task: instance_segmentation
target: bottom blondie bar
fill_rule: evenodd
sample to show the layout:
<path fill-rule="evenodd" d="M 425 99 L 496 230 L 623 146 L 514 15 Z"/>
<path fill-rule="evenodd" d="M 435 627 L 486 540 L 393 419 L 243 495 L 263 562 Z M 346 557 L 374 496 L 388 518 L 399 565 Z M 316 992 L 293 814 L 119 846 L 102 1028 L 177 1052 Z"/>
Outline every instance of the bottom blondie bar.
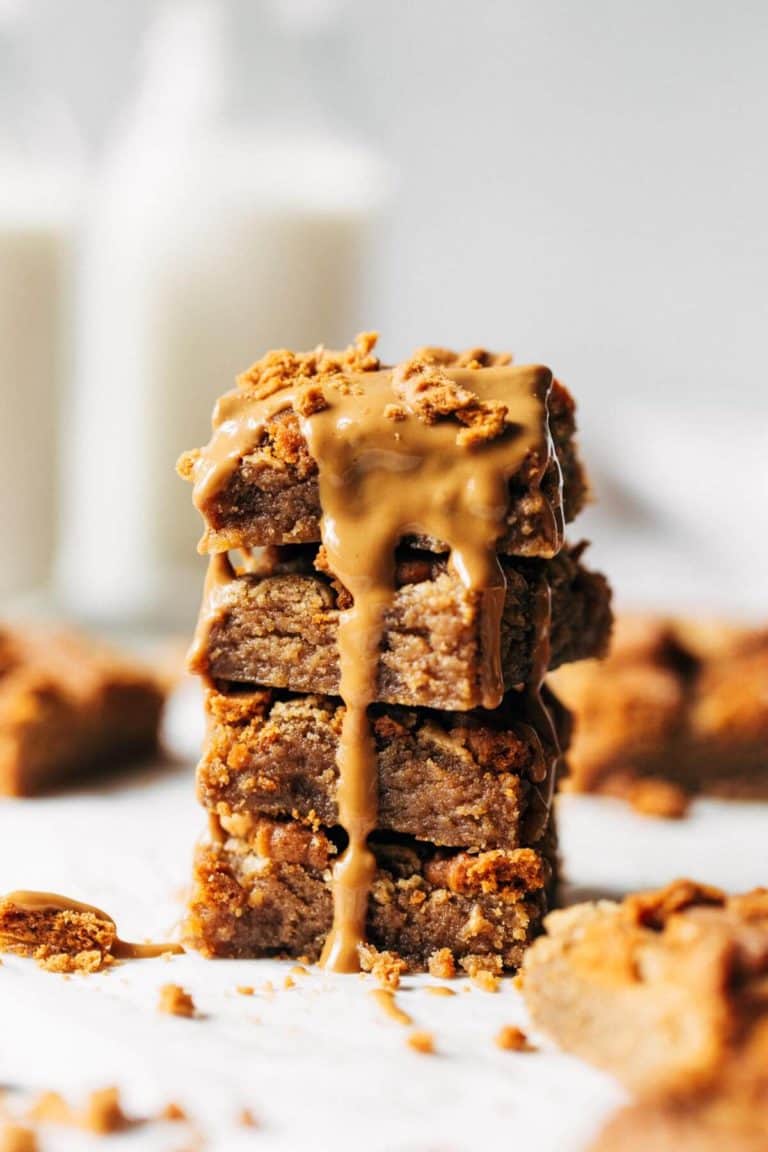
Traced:
<path fill-rule="evenodd" d="M 537 932 L 552 895 L 555 873 L 554 831 L 540 849 L 523 848 L 474 852 L 440 849 L 409 837 L 376 833 L 370 840 L 379 867 L 369 897 L 366 940 L 378 949 L 396 952 L 414 969 L 425 968 L 432 953 L 447 948 L 466 970 L 479 963 L 497 970 L 518 968 L 526 947 Z M 314 831 L 299 823 L 240 815 L 221 819 L 222 838 L 198 848 L 192 897 L 186 929 L 187 942 L 207 956 L 252 957 L 271 955 L 303 956 L 316 961 L 332 924 L 331 864 L 343 844 L 339 830 Z"/>

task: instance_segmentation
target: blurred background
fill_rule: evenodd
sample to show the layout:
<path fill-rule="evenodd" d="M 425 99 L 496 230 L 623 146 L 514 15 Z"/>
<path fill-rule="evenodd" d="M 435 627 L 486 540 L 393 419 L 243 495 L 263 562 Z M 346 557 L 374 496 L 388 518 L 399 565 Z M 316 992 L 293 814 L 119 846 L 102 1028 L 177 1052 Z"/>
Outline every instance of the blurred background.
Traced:
<path fill-rule="evenodd" d="M 104 628 L 191 628 L 203 580 L 190 489 L 173 473 L 177 454 L 207 440 L 212 403 L 241 370 L 271 345 L 346 344 L 360 328 L 379 328 L 384 358 L 404 357 L 416 344 L 485 345 L 551 364 L 579 399 L 582 442 L 599 501 L 575 531 L 593 539 L 592 560 L 612 576 L 619 604 L 764 617 L 768 571 L 768 395 L 765 348 L 768 326 L 768 6 L 761 0 L 652 0 L 642 4 L 621 0 L 456 0 L 0 0 L 0 594 L 3 611 L 62 613 Z"/>

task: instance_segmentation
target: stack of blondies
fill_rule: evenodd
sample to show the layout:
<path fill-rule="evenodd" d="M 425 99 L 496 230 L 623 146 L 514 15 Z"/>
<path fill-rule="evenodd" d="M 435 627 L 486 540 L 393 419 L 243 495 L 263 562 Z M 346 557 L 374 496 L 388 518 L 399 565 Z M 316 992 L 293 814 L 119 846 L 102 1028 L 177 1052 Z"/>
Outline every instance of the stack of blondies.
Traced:
<path fill-rule="evenodd" d="M 269 353 L 217 404 L 211 443 L 182 457 L 179 472 L 194 483 L 210 565 L 191 666 L 205 680 L 208 733 L 198 775 L 198 797 L 210 815 L 210 835 L 198 849 L 187 936 L 207 955 L 241 957 L 284 955 L 318 959 L 335 920 L 334 882 L 351 835 L 340 819 L 340 752 L 345 709 L 339 643 L 340 624 L 354 599 L 329 562 L 335 530 L 324 497 L 328 483 L 349 483 L 349 475 L 334 478 L 312 422 L 341 413 L 332 431 L 365 481 L 369 517 L 372 491 L 381 491 L 382 509 L 409 466 L 417 486 L 420 470 L 408 437 L 426 454 L 455 441 L 482 475 L 502 467 L 504 500 L 491 559 L 493 589 L 474 583 L 455 558 L 463 524 L 447 542 L 429 532 L 429 517 L 404 525 L 387 572 L 392 587 L 375 637 L 368 722 L 375 774 L 368 797 L 376 822 L 365 843 L 375 859 L 371 882 L 362 892 L 365 950 L 394 951 L 412 967 L 516 969 L 551 900 L 556 874 L 556 839 L 550 802 L 568 738 L 569 716 L 542 682 L 547 669 L 604 653 L 611 628 L 610 593 L 604 578 L 582 566 L 582 547 L 564 545 L 562 527 L 583 505 L 587 486 L 575 446 L 573 400 L 547 369 L 518 368 L 477 348 L 462 354 L 427 348 L 398 369 L 382 369 L 368 337 L 343 352 Z M 535 434 L 506 458 L 505 445 L 520 437 L 523 406 Z M 360 513 L 357 544 L 364 549 L 377 524 Z M 488 700 L 488 662 L 495 663 L 500 693 Z M 350 515 L 356 514 L 356 489 L 351 488 Z M 427 510 L 433 494 L 419 495 Z"/>

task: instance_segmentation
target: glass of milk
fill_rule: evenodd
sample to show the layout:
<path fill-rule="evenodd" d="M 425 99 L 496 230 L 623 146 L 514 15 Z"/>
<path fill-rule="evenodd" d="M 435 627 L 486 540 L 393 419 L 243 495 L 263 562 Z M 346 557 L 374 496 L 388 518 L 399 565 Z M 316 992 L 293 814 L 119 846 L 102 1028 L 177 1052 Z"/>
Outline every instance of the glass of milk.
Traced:
<path fill-rule="evenodd" d="M 271 347 L 347 344 L 358 330 L 371 325 L 363 305 L 372 229 L 381 203 L 385 176 L 378 158 L 333 134 L 225 124 L 221 115 L 224 32 L 219 5 L 198 0 L 174 0 L 162 7 L 151 30 L 142 88 L 99 175 L 88 216 L 79 272 L 76 387 L 68 408 L 60 585 L 70 606 L 83 616 L 188 626 L 199 601 L 202 563 L 194 551 L 202 529 L 187 487 L 173 472 L 177 455 L 208 440 L 213 402 L 255 358 Z"/>
<path fill-rule="evenodd" d="M 4 612 L 12 599 L 32 600 L 48 582 L 53 560 L 57 518 L 57 419 L 67 365 L 67 301 L 80 157 L 73 131 L 61 121 L 60 111 L 29 86 L 23 60 L 18 58 L 13 23 L 21 8 L 7 3 L 0 5 L 0 538 L 3 547 L 0 568 L 0 595 Z"/>

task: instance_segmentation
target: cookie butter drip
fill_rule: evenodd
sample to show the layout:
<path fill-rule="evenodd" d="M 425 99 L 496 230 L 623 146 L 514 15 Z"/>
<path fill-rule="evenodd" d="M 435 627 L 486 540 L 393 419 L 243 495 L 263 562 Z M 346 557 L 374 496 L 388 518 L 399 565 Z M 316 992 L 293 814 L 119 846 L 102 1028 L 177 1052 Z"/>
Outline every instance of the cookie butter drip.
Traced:
<path fill-rule="evenodd" d="M 551 645 L 551 587 L 543 573 L 533 593 L 532 626 L 533 631 L 531 672 L 529 681 L 525 688 L 527 709 L 533 731 L 537 734 L 541 746 L 544 769 L 543 779 L 537 784 L 541 804 L 533 810 L 526 826 L 526 839 L 535 844 L 545 832 L 554 792 L 560 751 L 556 725 L 542 695 L 542 688 L 550 665 Z"/>
<path fill-rule="evenodd" d="M 377 697 L 377 666 L 385 617 L 394 595 L 394 550 L 403 537 L 425 535 L 450 549 L 450 565 L 480 607 L 482 623 L 482 703 L 488 710 L 498 707 L 504 695 L 500 643 L 506 580 L 495 553 L 510 508 L 510 482 L 517 476 L 532 500 L 547 511 L 551 549 L 556 553 L 562 542 L 562 508 L 548 506 L 539 485 L 548 466 L 556 468 L 546 412 L 552 374 L 544 367 L 518 367 L 478 354 L 463 359 L 426 352 L 391 372 L 363 364 L 363 372 L 346 368 L 328 374 L 289 373 L 281 385 L 258 374 L 258 387 L 243 386 L 219 402 L 211 442 L 194 461 L 195 499 L 200 507 L 225 487 L 242 459 L 261 445 L 268 423 L 280 412 L 291 411 L 317 467 L 321 515 L 320 529 L 329 569 L 351 594 L 352 606 L 340 615 L 338 638 L 344 718 L 337 759 L 339 820 L 350 840 L 334 868 L 334 923 L 322 960 L 334 970 L 357 970 L 359 944 L 364 941 L 368 900 L 376 863 L 366 841 L 377 820 L 377 765 L 367 708 Z M 223 580 L 229 578 L 226 560 L 215 559 L 211 566 L 193 659 L 203 660 L 207 632 Z M 532 706 L 540 707 L 539 682 L 546 667 L 548 627 L 543 619 L 537 629 L 537 682 Z"/>
<path fill-rule="evenodd" d="M 358 968 L 357 946 L 364 940 L 367 903 L 376 863 L 366 841 L 377 822 L 377 776 L 375 752 L 366 709 L 376 698 L 378 656 L 385 614 L 394 594 L 394 548 L 404 535 L 424 533 L 446 542 L 451 549 L 450 563 L 466 587 L 481 599 L 484 660 L 482 695 L 485 708 L 497 708 L 504 694 L 499 642 L 506 582 L 494 548 L 501 533 L 508 504 L 508 480 L 530 452 L 547 453 L 546 393 L 551 379 L 545 370 L 504 368 L 452 370 L 449 379 L 462 393 L 501 405 L 513 414 L 502 435 L 478 441 L 474 448 L 461 441 L 454 421 L 428 422 L 416 415 L 389 372 L 346 377 L 343 388 L 325 390 L 326 407 L 301 419 L 301 429 L 319 471 L 321 529 L 329 568 L 351 594 L 354 605 L 341 615 L 338 640 L 345 715 L 339 745 L 339 818 L 350 842 L 334 869 L 334 924 L 322 960 L 337 971 Z M 406 400 L 392 412 L 395 396 Z"/>
<path fill-rule="evenodd" d="M 112 926 L 116 930 L 110 949 L 111 954 L 117 958 L 154 958 L 168 953 L 181 954 L 185 950 L 177 943 L 140 943 L 125 941 L 118 936 L 113 918 L 97 907 L 77 901 L 56 893 L 37 891 L 20 890 L 9 894 L 3 898 L 5 905 L 11 905 L 20 912 L 28 914 L 69 912 L 81 915 L 87 915 Z"/>
<path fill-rule="evenodd" d="M 187 655 L 188 666 L 191 671 L 203 675 L 207 675 L 207 654 L 209 633 L 227 588 L 236 574 L 227 552 L 210 556 L 205 582 L 201 608 L 192 644 Z"/>

